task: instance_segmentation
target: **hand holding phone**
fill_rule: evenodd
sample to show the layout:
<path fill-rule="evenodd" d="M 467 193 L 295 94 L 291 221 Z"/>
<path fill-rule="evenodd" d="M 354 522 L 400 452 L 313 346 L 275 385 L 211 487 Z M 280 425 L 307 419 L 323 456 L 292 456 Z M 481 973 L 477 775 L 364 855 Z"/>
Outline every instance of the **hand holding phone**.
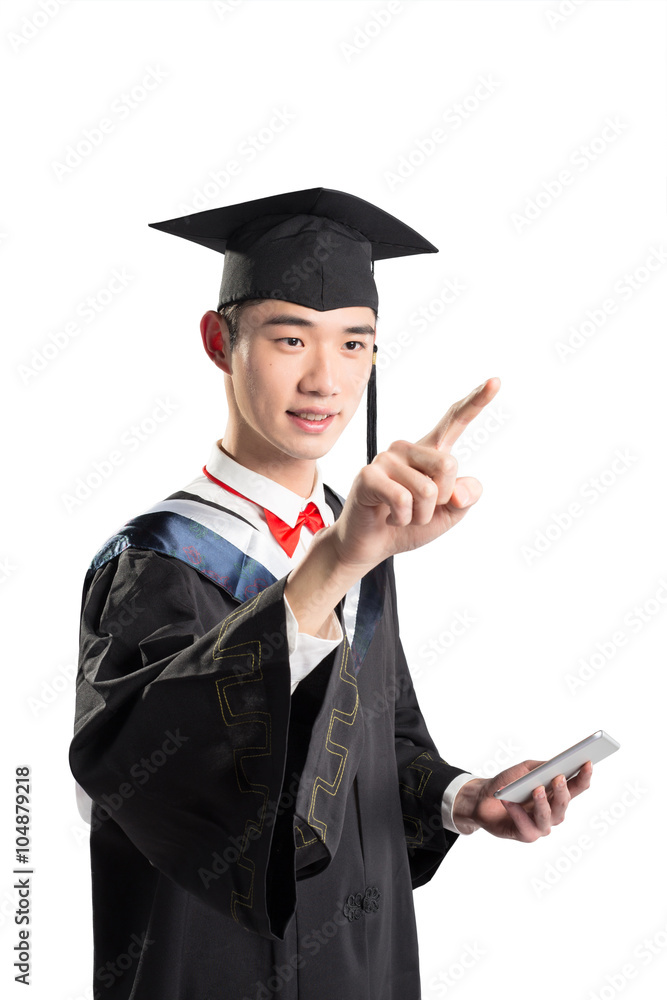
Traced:
<path fill-rule="evenodd" d="M 493 793 L 495 798 L 518 803 L 530 801 L 534 788 L 544 785 L 546 790 L 552 779 L 562 773 L 566 779 L 573 777 L 587 761 L 597 762 L 619 749 L 620 744 L 603 731 L 599 730 L 573 746 L 535 768 L 527 774 Z"/>

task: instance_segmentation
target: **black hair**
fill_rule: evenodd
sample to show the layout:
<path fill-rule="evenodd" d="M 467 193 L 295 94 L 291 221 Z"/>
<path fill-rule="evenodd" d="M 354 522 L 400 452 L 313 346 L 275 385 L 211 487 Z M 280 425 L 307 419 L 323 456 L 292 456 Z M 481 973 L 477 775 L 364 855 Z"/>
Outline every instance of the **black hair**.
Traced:
<path fill-rule="evenodd" d="M 263 301 L 260 299 L 247 299 L 229 303 L 221 307 L 218 311 L 225 321 L 229 330 L 230 346 L 230 351 L 233 350 L 237 340 L 242 312 L 245 307 Z"/>

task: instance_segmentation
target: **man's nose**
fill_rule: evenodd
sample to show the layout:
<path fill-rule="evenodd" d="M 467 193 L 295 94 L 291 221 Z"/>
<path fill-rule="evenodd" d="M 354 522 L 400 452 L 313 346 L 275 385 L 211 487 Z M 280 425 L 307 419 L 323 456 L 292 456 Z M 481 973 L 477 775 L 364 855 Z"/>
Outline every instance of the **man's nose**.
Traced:
<path fill-rule="evenodd" d="M 323 396 L 333 395 L 340 392 L 339 373 L 337 359 L 333 358 L 330 352 L 320 349 L 309 353 L 308 363 L 300 381 L 300 387 L 303 392 L 316 393 Z"/>

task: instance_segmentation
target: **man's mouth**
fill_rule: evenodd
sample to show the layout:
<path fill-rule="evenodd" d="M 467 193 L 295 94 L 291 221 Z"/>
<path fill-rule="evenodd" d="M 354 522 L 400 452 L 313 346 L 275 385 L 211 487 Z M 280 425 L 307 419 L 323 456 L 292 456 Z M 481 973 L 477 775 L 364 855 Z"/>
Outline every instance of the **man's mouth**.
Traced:
<path fill-rule="evenodd" d="M 331 413 L 323 413 L 312 411 L 288 411 L 289 413 L 302 419 L 318 421 L 326 419 L 328 417 L 336 414 Z"/>
<path fill-rule="evenodd" d="M 288 414 L 298 426 L 309 431 L 322 431 L 329 426 L 337 414 L 330 412 L 314 410 L 301 410 L 297 411 L 287 411 Z"/>

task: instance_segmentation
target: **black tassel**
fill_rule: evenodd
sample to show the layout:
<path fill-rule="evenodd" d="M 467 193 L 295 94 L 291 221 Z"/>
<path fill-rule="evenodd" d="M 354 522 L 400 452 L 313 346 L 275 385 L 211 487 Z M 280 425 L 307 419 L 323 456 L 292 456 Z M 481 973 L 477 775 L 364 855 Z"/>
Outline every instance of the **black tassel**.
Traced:
<path fill-rule="evenodd" d="M 376 367 L 377 345 L 373 345 L 373 359 L 370 377 L 367 386 L 367 465 L 372 462 L 377 453 L 377 409 L 376 386 Z"/>

